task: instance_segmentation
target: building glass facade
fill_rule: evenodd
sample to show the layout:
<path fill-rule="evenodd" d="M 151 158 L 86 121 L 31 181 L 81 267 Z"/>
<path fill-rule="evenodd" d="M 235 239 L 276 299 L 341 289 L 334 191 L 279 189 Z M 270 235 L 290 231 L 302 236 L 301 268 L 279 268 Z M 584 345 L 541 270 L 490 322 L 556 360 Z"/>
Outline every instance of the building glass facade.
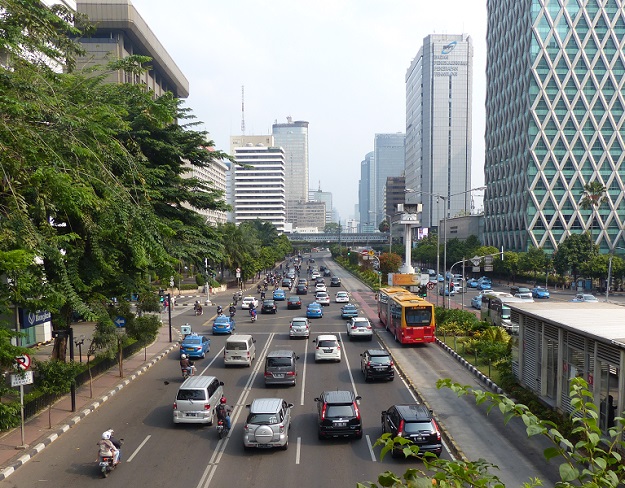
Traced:
<path fill-rule="evenodd" d="M 470 212 L 471 167 L 473 46 L 471 37 L 465 34 L 459 35 L 432 34 L 424 38 L 423 44 L 406 73 L 406 133 L 405 168 L 406 188 L 416 191 L 406 194 L 406 204 L 423 203 L 422 227 L 433 227 L 445 215 L 452 217 Z M 444 201 L 446 209 L 440 206 Z M 435 194 L 445 198 L 440 200 Z"/>
<path fill-rule="evenodd" d="M 533 246 L 552 253 L 568 235 L 587 231 L 604 252 L 624 245 L 622 224 L 625 220 L 625 168 L 623 164 L 625 152 L 625 56 L 623 48 L 625 37 L 625 1 L 619 0 L 488 0 L 486 131 L 485 179 L 487 186 L 484 204 L 486 244 L 522 252 Z M 606 188 L 605 199 L 596 211 L 581 208 L 585 185 L 596 180 Z"/>
<path fill-rule="evenodd" d="M 286 194 L 287 206 L 292 202 L 308 202 L 309 166 L 308 129 L 309 123 L 305 121 L 292 121 L 289 117 L 287 123 L 275 123 L 272 127 L 272 132 L 276 146 L 280 146 L 285 150 L 286 166 Z"/>
<path fill-rule="evenodd" d="M 387 178 L 392 177 L 400 176 L 404 174 L 405 162 L 405 134 L 401 133 L 395 133 L 391 134 L 375 134 L 374 145 L 374 168 L 373 177 L 369 180 L 374 183 L 371 193 L 370 210 L 371 214 L 369 220 L 377 228 L 380 223 L 386 219 L 385 214 L 385 208 L 384 195 Z"/>

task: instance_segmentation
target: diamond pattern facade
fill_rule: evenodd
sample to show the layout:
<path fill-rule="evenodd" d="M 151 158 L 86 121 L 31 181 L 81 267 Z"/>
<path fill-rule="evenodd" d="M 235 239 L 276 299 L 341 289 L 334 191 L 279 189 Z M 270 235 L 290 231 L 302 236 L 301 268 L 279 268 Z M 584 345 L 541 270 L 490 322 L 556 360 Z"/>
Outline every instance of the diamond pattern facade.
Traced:
<path fill-rule="evenodd" d="M 533 245 L 551 253 L 568 235 L 588 231 L 604 252 L 625 244 L 623 225 L 625 219 L 625 0 L 488 0 L 486 129 L 485 194 L 485 244 L 523 252 Z M 580 207 L 585 185 L 596 180 L 606 187 L 606 198 L 595 212 Z"/>

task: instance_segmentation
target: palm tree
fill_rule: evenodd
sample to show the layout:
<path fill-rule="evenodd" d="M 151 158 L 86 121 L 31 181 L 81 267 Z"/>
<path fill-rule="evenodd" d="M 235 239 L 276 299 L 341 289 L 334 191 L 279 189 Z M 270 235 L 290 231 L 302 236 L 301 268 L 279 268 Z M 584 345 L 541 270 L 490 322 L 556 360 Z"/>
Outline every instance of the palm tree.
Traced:
<path fill-rule="evenodd" d="M 592 238 L 595 214 L 606 197 L 606 188 L 603 184 L 596 180 L 584 185 L 584 190 L 582 195 L 582 199 L 580 203 L 581 208 L 587 210 L 592 208 L 591 223 L 591 236 Z"/>

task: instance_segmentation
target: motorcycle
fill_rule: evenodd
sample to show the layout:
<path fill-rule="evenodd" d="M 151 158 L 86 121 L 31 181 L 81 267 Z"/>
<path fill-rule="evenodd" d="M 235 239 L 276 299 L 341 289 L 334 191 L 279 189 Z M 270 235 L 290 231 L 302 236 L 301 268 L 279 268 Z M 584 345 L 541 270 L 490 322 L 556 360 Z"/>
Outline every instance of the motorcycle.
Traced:
<path fill-rule="evenodd" d="M 196 369 L 193 363 L 191 361 L 190 363 L 190 367 L 188 368 L 181 368 L 181 369 L 183 380 L 185 380 L 191 376 L 195 376 L 195 369 Z"/>
<path fill-rule="evenodd" d="M 221 420 L 218 420 L 216 428 L 220 439 L 222 439 L 228 435 L 229 431 L 225 421 L 220 419 Z"/>
<path fill-rule="evenodd" d="M 220 306 L 218 306 L 217 309 L 217 315 L 222 315 L 223 313 L 223 308 Z"/>
<path fill-rule="evenodd" d="M 254 323 L 257 319 L 257 314 L 256 310 L 251 310 L 250 312 L 251 322 Z"/>
<path fill-rule="evenodd" d="M 109 473 L 115 469 L 116 465 L 114 462 L 114 454 L 110 451 L 104 451 L 100 450 L 98 454 L 98 464 L 101 474 L 103 478 L 107 478 Z M 114 443 L 119 451 L 124 439 L 119 439 L 118 443 Z M 121 450 L 119 458 L 121 460 Z"/>

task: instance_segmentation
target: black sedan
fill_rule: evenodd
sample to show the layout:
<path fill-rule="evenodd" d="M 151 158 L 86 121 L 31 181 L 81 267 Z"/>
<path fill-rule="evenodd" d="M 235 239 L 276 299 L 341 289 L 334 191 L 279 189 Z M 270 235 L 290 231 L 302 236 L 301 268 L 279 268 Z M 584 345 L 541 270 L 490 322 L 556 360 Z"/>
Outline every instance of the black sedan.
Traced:
<path fill-rule="evenodd" d="M 271 313 L 275 314 L 277 312 L 277 308 L 274 300 L 272 299 L 267 299 L 263 301 L 261 309 L 261 313 Z"/>
<path fill-rule="evenodd" d="M 301 300 L 299 296 L 290 296 L 287 301 L 287 309 L 301 309 L 302 305 L 302 304 Z"/>
<path fill-rule="evenodd" d="M 302 284 L 298 284 L 296 288 L 296 291 L 297 295 L 306 295 L 308 291 L 308 287 L 306 285 Z"/>

